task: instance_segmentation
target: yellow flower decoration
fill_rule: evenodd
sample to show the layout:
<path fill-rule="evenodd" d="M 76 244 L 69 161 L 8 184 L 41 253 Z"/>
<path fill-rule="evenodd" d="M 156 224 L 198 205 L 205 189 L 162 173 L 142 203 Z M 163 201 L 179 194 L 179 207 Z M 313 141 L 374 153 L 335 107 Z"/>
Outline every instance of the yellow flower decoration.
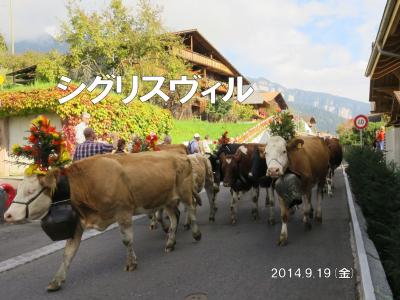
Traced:
<path fill-rule="evenodd" d="M 64 148 L 63 146 L 60 152 L 60 159 L 59 157 L 60 162 L 67 162 L 71 160 L 69 153 L 69 152 L 64 149 Z"/>
<path fill-rule="evenodd" d="M 40 170 L 37 164 L 32 164 L 27 168 L 25 170 L 24 175 L 27 176 L 31 176 L 35 174 L 39 174 L 44 175 L 46 174 L 46 172 L 42 170 Z"/>
<path fill-rule="evenodd" d="M 17 144 L 14 144 L 12 147 L 12 153 L 13 153 L 19 148 L 21 147 Z"/>

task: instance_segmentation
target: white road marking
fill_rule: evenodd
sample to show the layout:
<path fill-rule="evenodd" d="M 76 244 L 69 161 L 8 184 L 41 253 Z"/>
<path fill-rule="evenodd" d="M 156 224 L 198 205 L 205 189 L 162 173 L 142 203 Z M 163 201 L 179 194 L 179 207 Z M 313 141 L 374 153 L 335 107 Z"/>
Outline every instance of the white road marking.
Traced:
<path fill-rule="evenodd" d="M 28 252 L 0 262 L 0 273 L 10 270 L 22 265 L 29 263 L 42 257 L 46 256 L 62 249 L 65 247 L 66 241 L 59 241 L 32 251 Z M 106 232 L 114 229 L 118 227 L 117 223 L 113 223 L 115 224 L 110 225 L 107 229 L 101 232 L 93 229 L 85 231 L 83 235 L 82 240 L 83 241 L 102 234 Z M 142 218 L 147 215 L 140 215 L 138 216 L 134 216 L 133 219 L 134 221 Z"/>

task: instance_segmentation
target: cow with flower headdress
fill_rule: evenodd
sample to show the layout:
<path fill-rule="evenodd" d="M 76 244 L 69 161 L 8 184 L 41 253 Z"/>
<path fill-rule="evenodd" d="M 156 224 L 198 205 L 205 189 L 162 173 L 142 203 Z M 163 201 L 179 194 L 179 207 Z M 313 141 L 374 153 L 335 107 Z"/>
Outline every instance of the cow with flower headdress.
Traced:
<path fill-rule="evenodd" d="M 169 152 L 153 151 L 121 155 L 108 154 L 98 155 L 80 160 L 70 164 L 68 156 L 64 149 L 64 140 L 61 134 L 51 127 L 49 121 L 43 116 L 34 121 L 30 131 L 32 137 L 28 138 L 29 147 L 14 146 L 14 155 L 30 158 L 34 161 L 26 170 L 24 178 L 19 187 L 15 198 L 4 215 L 5 221 L 16 222 L 26 219 L 34 220 L 43 218 L 58 201 L 69 201 L 71 206 L 79 217 L 67 241 L 61 266 L 46 289 L 50 291 L 58 290 L 65 280 L 67 271 L 72 260 L 79 247 L 83 231 L 92 228 L 102 231 L 116 221 L 119 225 L 123 242 L 127 248 L 126 271 L 133 271 L 138 264 L 133 247 L 132 215 L 151 212 L 161 208 L 168 214 L 171 224 L 165 249 L 167 253 L 174 249 L 177 224 L 175 212 L 180 201 L 187 207 L 190 217 L 193 239 L 200 240 L 201 234 L 196 222 L 194 202 L 192 198 L 193 186 L 192 167 L 188 156 Z"/>

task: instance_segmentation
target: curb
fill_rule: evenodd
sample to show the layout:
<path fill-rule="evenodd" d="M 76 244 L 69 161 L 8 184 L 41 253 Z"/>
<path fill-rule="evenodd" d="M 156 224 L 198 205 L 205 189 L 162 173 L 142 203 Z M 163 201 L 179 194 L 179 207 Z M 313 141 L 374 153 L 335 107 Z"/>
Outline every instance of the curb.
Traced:
<path fill-rule="evenodd" d="M 360 287 L 359 285 L 360 299 L 373 300 L 377 299 L 380 300 L 393 299 L 393 296 L 377 251 L 373 243 L 369 238 L 367 232 L 367 224 L 360 207 L 355 203 L 349 182 L 347 174 L 343 165 L 342 164 L 342 169 L 345 182 L 348 205 L 351 217 L 351 237 L 353 238 L 354 246 L 355 265 L 359 275 Z"/>

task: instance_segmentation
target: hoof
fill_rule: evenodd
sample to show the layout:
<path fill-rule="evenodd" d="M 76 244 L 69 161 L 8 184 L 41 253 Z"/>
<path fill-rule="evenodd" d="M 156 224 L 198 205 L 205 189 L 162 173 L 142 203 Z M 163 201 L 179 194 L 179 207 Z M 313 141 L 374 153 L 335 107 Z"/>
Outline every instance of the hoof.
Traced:
<path fill-rule="evenodd" d="M 174 250 L 175 246 L 173 245 L 169 246 L 168 245 L 165 249 L 165 252 L 168 253 L 172 252 Z"/>
<path fill-rule="evenodd" d="M 202 236 L 200 231 L 197 233 L 193 234 L 193 238 L 197 241 L 200 241 Z"/>
<path fill-rule="evenodd" d="M 163 231 L 167 234 L 169 233 L 169 228 L 167 227 L 163 227 Z"/>
<path fill-rule="evenodd" d="M 268 221 L 269 225 L 270 225 L 272 226 L 276 224 L 275 219 L 269 219 Z"/>
<path fill-rule="evenodd" d="M 53 281 L 49 283 L 47 287 L 47 291 L 50 292 L 58 291 L 61 287 L 61 283 L 55 282 L 57 281 Z"/>
<path fill-rule="evenodd" d="M 259 215 L 258 210 L 253 209 L 252 212 L 253 220 L 255 221 L 259 219 Z"/>
<path fill-rule="evenodd" d="M 280 238 L 280 240 L 278 242 L 278 246 L 281 246 L 282 247 L 287 245 L 288 243 L 287 238 Z"/>
<path fill-rule="evenodd" d="M 237 223 L 237 219 L 236 218 L 232 218 L 231 220 L 231 224 L 234 225 Z"/>
<path fill-rule="evenodd" d="M 322 222 L 322 216 L 317 216 L 316 215 L 315 222 L 321 224 Z"/>
<path fill-rule="evenodd" d="M 156 230 L 157 229 L 157 225 L 150 225 L 149 228 L 150 231 Z"/>
<path fill-rule="evenodd" d="M 133 264 L 128 264 L 124 267 L 124 271 L 130 272 L 134 271 L 137 267 L 137 263 L 131 263 Z"/>
<path fill-rule="evenodd" d="M 167 243 L 165 250 L 166 253 L 172 252 L 174 250 L 176 243 L 176 241 L 173 241 L 173 243 Z"/>
<path fill-rule="evenodd" d="M 185 230 L 189 230 L 191 228 L 190 224 L 184 224 L 184 228 Z"/>
<path fill-rule="evenodd" d="M 209 217 L 209 221 L 210 223 L 214 223 L 215 221 L 215 217 Z"/>
<path fill-rule="evenodd" d="M 310 231 L 312 228 L 312 226 L 310 222 L 306 222 L 305 225 L 305 229 L 306 231 Z"/>

